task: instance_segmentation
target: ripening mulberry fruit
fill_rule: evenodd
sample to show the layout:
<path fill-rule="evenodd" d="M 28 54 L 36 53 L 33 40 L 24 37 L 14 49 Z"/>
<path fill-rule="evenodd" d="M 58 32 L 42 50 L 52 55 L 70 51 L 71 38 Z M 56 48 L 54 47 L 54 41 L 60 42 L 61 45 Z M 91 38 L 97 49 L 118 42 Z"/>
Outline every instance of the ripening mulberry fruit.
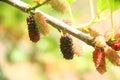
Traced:
<path fill-rule="evenodd" d="M 67 9 L 67 5 L 66 5 L 64 0 L 50 0 L 49 3 L 53 9 L 59 12 L 64 13 L 66 10 Z"/>
<path fill-rule="evenodd" d="M 106 72 L 105 58 L 105 54 L 103 53 L 101 49 L 98 48 L 97 47 L 93 53 L 93 60 L 95 64 L 97 71 L 102 74 Z"/>
<path fill-rule="evenodd" d="M 72 42 L 73 46 L 72 44 L 72 49 L 75 55 L 80 56 L 84 55 L 83 54 L 83 47 L 82 46 L 83 42 L 77 38 L 71 35 L 69 36 L 72 38 Z"/>
<path fill-rule="evenodd" d="M 72 59 L 74 54 L 72 47 L 73 43 L 72 45 L 72 39 L 69 35 L 65 34 L 61 36 L 60 41 L 60 48 L 64 58 L 67 59 Z"/>
<path fill-rule="evenodd" d="M 117 66 L 120 66 L 120 57 L 114 49 L 108 46 L 109 47 L 105 47 L 104 50 L 104 51 L 106 58 L 108 58 L 111 63 Z"/>
<path fill-rule="evenodd" d="M 117 51 L 120 50 L 120 40 L 117 41 L 109 42 L 108 43 L 109 47 L 110 46 Z"/>
<path fill-rule="evenodd" d="M 45 18 L 41 13 L 37 12 L 34 14 L 34 16 L 35 22 L 38 29 L 41 34 L 45 35 L 49 34 L 49 29 L 46 21 Z"/>
<path fill-rule="evenodd" d="M 39 41 L 40 37 L 40 35 L 35 23 L 33 16 L 29 16 L 27 19 L 28 31 L 30 40 L 33 42 L 35 42 Z"/>

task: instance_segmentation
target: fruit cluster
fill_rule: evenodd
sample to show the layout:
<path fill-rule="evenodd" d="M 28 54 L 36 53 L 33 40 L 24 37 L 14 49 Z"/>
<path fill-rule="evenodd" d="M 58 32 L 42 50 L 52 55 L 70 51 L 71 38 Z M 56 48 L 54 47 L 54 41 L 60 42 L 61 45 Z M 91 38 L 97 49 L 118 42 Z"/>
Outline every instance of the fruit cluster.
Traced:
<path fill-rule="evenodd" d="M 107 47 L 103 49 L 105 50 L 103 50 L 99 48 L 95 48 L 95 50 L 93 52 L 93 60 L 95 64 L 96 68 L 97 71 L 102 74 L 106 72 L 105 58 L 105 57 L 109 59 L 110 62 L 111 60 L 111 63 L 115 65 L 120 66 L 120 57 L 117 53 L 116 51 L 120 50 L 120 40 L 116 41 L 109 41 L 106 43 L 110 46 Z"/>
<path fill-rule="evenodd" d="M 99 41 L 95 41 L 97 42 L 96 44 L 102 47 L 97 48 L 99 47 L 95 47 L 95 50 L 93 52 L 93 62 L 95 63 L 96 69 L 98 72 L 102 74 L 106 72 L 106 67 L 105 58 L 108 58 L 111 63 L 113 63 L 115 65 L 120 66 L 120 57 L 117 53 L 116 51 L 120 50 L 120 40 L 116 41 L 109 41 L 107 42 L 107 47 L 101 48 L 103 47 L 102 44 L 106 44 L 103 40 L 104 43 L 101 44 Z M 35 14 L 28 17 L 26 21 L 27 21 L 29 36 L 29 37 L 32 42 L 35 42 L 39 41 L 40 37 L 40 33 L 44 35 L 47 35 L 49 33 L 49 29 L 47 25 L 47 21 L 46 23 L 44 16 L 41 14 L 37 12 Z M 79 44 L 81 43 L 77 43 L 79 42 L 74 40 L 75 38 L 67 33 L 68 32 L 62 31 L 60 32 L 62 32 L 60 40 L 60 49 L 62 53 L 64 58 L 69 60 L 72 59 L 73 59 L 74 54 L 77 54 L 78 56 L 81 55 L 80 50 L 83 50 L 79 48 L 81 46 L 76 46 L 75 41 L 78 45 Z M 64 20 L 62 21 L 71 26 L 72 25 L 70 21 L 68 20 Z M 76 39 L 78 40 L 77 37 Z M 102 42 L 102 39 L 101 40 Z"/>
<path fill-rule="evenodd" d="M 44 17 L 43 16 L 43 15 L 38 12 L 34 13 L 36 14 L 30 16 L 26 19 L 28 27 L 28 29 L 29 37 L 32 42 L 35 42 L 39 41 L 40 37 L 40 33 L 44 35 L 47 35 L 49 33 L 49 29 L 46 22 Z"/>

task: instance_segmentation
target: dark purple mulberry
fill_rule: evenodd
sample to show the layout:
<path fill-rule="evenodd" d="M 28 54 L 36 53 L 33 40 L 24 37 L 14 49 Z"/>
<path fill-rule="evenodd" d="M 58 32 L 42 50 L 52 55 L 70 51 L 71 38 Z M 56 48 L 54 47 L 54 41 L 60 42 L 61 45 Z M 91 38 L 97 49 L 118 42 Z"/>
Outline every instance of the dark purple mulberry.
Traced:
<path fill-rule="evenodd" d="M 67 59 L 72 59 L 74 54 L 72 46 L 73 44 L 72 43 L 72 39 L 69 35 L 65 34 L 66 35 L 62 35 L 60 39 L 60 48 L 64 58 Z"/>
<path fill-rule="evenodd" d="M 39 41 L 40 37 L 40 34 L 37 27 L 36 26 L 33 16 L 29 16 L 27 19 L 28 31 L 30 40 L 33 42 L 35 42 Z"/>

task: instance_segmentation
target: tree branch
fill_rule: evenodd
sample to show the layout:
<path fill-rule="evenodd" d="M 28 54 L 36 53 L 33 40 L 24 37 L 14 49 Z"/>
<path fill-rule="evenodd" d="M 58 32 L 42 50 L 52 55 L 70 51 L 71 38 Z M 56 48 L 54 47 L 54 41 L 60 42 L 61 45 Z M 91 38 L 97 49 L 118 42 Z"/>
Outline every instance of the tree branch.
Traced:
<path fill-rule="evenodd" d="M 28 13 L 29 12 L 34 14 L 36 12 L 40 12 L 42 15 L 43 13 L 43 15 L 46 19 L 47 22 L 54 27 L 58 29 L 61 29 L 67 32 L 77 38 L 83 41 L 89 45 L 94 46 L 93 41 L 93 37 L 90 36 L 78 30 L 72 26 L 70 26 L 59 20 L 53 17 L 48 15 L 48 14 L 45 13 L 40 10 L 37 10 L 37 9 L 34 11 L 29 11 L 30 7 L 29 8 L 30 5 L 23 2 L 19 0 L 1 0 L 1 1 L 9 4 L 17 8 L 26 13 Z"/>
<path fill-rule="evenodd" d="M 24 12 L 28 12 L 28 11 L 30 7 L 30 5 L 23 2 L 19 0 L 0 0 L 1 1 L 9 4 L 19 9 Z"/>

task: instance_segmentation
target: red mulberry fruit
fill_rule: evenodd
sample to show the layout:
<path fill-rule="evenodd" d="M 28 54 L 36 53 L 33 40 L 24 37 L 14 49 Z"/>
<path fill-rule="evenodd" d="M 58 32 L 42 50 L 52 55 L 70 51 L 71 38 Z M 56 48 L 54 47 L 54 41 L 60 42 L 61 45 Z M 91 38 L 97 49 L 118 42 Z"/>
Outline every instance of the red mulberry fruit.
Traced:
<path fill-rule="evenodd" d="M 103 53 L 101 49 L 98 48 L 97 47 L 93 53 L 93 60 L 95 64 L 97 71 L 102 74 L 106 72 L 105 58 L 105 54 Z"/>
<path fill-rule="evenodd" d="M 116 41 L 110 42 L 108 42 L 108 45 L 117 51 L 120 50 L 120 40 Z"/>

